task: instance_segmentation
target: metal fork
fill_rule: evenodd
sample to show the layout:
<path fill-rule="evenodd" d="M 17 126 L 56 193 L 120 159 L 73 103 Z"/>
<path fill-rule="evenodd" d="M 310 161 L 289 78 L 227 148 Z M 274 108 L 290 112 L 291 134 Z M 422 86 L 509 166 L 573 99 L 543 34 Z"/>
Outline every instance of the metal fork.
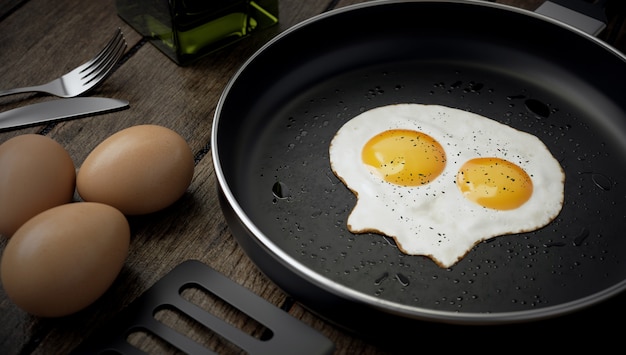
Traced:
<path fill-rule="evenodd" d="M 78 96 L 85 93 L 103 81 L 111 72 L 119 61 L 124 52 L 127 45 L 121 29 L 118 29 L 113 37 L 107 44 L 94 58 L 62 76 L 43 85 L 33 86 L 0 91 L 0 97 L 13 94 L 32 92 L 40 92 L 66 98 Z"/>

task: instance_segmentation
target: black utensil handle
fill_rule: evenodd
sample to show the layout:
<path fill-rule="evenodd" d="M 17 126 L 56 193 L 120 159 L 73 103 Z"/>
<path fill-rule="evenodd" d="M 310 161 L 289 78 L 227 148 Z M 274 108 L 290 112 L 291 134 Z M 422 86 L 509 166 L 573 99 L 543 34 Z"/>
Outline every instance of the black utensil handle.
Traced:
<path fill-rule="evenodd" d="M 250 354 L 331 354 L 334 349 L 334 344 L 317 331 L 201 262 L 194 260 L 188 260 L 177 266 L 134 301 L 108 324 L 97 330 L 75 350 L 73 354 L 93 354 L 115 352 L 122 354 L 137 354 L 142 353 L 126 341 L 128 335 L 139 330 L 151 333 L 177 348 L 187 353 L 196 353 L 212 354 L 213 352 L 169 327 L 155 320 L 154 314 L 160 309 L 172 308 L 188 316 Z M 269 338 L 257 339 L 200 308 L 182 297 L 180 292 L 189 287 L 204 289 L 247 315 L 263 325 L 272 332 Z"/>
<path fill-rule="evenodd" d="M 589 2 L 582 0 L 550 0 L 545 2 L 535 10 L 535 12 L 544 15 L 572 26 L 592 35 L 597 36 L 606 28 L 608 20 L 605 11 L 606 0 L 600 0 L 593 2 Z"/>

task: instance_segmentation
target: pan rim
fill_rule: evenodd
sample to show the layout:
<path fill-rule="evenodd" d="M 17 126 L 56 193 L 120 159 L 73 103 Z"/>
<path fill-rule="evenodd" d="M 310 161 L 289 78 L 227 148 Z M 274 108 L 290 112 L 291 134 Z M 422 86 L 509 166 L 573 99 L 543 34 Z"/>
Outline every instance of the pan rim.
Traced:
<path fill-rule="evenodd" d="M 211 140 L 211 149 L 216 179 L 221 193 L 239 220 L 256 240 L 273 259 L 308 282 L 343 299 L 367 305 L 385 313 L 421 320 L 452 324 L 475 325 L 491 325 L 515 323 L 542 320 L 564 315 L 578 311 L 606 300 L 626 290 L 626 279 L 620 282 L 593 294 L 568 302 L 536 309 L 506 312 L 483 313 L 479 312 L 458 312 L 438 310 L 407 305 L 366 294 L 334 281 L 311 269 L 282 249 L 257 227 L 241 206 L 230 187 L 222 168 L 218 143 L 220 139 L 219 129 L 220 119 L 225 102 L 231 90 L 245 71 L 258 56 L 279 41 L 303 27 L 328 17 L 362 8 L 401 3 L 461 3 L 510 11 L 535 18 L 569 30 L 593 42 L 626 62 L 626 55 L 607 43 L 573 26 L 538 13 L 508 5 L 474 0 L 376 0 L 368 2 L 350 5 L 314 16 L 287 29 L 270 40 L 247 59 L 228 82 L 218 101 L 213 118 Z"/>

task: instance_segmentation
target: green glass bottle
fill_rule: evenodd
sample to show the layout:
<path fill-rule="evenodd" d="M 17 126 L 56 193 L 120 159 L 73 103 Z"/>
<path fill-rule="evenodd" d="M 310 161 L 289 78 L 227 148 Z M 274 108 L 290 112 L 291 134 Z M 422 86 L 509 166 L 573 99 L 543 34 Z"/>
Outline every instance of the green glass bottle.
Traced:
<path fill-rule="evenodd" d="M 213 52 L 250 35 L 255 32 L 278 23 L 278 0 L 258 0 L 254 1 L 238 0 L 115 0 L 119 16 L 175 62 L 180 65 L 185 65 L 209 53 Z"/>

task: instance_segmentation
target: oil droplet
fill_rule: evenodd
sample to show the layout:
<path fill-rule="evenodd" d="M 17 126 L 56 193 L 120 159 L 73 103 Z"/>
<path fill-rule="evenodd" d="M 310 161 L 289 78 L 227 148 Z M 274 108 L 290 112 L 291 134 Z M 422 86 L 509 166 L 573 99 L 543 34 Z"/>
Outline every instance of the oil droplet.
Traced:
<path fill-rule="evenodd" d="M 272 188 L 272 192 L 274 196 L 278 199 L 285 199 L 289 197 L 289 190 L 286 184 L 282 183 L 284 182 L 277 181 L 273 186 Z"/>
<path fill-rule="evenodd" d="M 389 274 L 386 272 L 379 277 L 375 280 L 375 284 L 377 285 L 381 284 L 384 280 L 388 278 Z"/>
<path fill-rule="evenodd" d="M 472 83 L 471 81 L 466 89 L 464 89 L 464 92 L 469 93 L 478 93 L 483 89 L 484 85 L 485 84 L 474 82 L 472 80 Z"/>
<path fill-rule="evenodd" d="M 547 104 L 544 103 L 535 99 L 526 99 L 525 104 L 526 108 L 532 113 L 539 118 L 547 118 L 550 114 L 550 109 Z"/>
<path fill-rule="evenodd" d="M 400 283 L 403 286 L 408 286 L 410 282 L 409 278 L 404 275 L 400 273 L 398 273 L 397 275 L 396 273 L 396 278 Z"/>
<path fill-rule="evenodd" d="M 589 235 L 590 233 L 588 229 L 586 228 L 582 228 L 580 232 L 573 242 L 574 246 L 580 246 L 583 242 Z"/>
<path fill-rule="evenodd" d="M 458 81 L 454 82 L 454 83 L 450 85 L 450 89 L 456 89 L 458 88 L 463 84 L 462 81 Z"/>
<path fill-rule="evenodd" d="M 387 241 L 387 243 L 391 246 L 397 247 L 397 244 L 396 244 L 394 239 L 390 237 L 384 236 L 383 236 L 385 241 Z"/>
<path fill-rule="evenodd" d="M 545 247 L 560 247 L 565 246 L 565 243 L 556 241 L 554 242 L 549 242 L 544 244 Z"/>
<path fill-rule="evenodd" d="M 613 184 L 610 178 L 602 174 L 597 173 L 593 173 L 592 176 L 592 180 L 597 187 L 605 191 L 610 191 L 612 187 Z"/>

